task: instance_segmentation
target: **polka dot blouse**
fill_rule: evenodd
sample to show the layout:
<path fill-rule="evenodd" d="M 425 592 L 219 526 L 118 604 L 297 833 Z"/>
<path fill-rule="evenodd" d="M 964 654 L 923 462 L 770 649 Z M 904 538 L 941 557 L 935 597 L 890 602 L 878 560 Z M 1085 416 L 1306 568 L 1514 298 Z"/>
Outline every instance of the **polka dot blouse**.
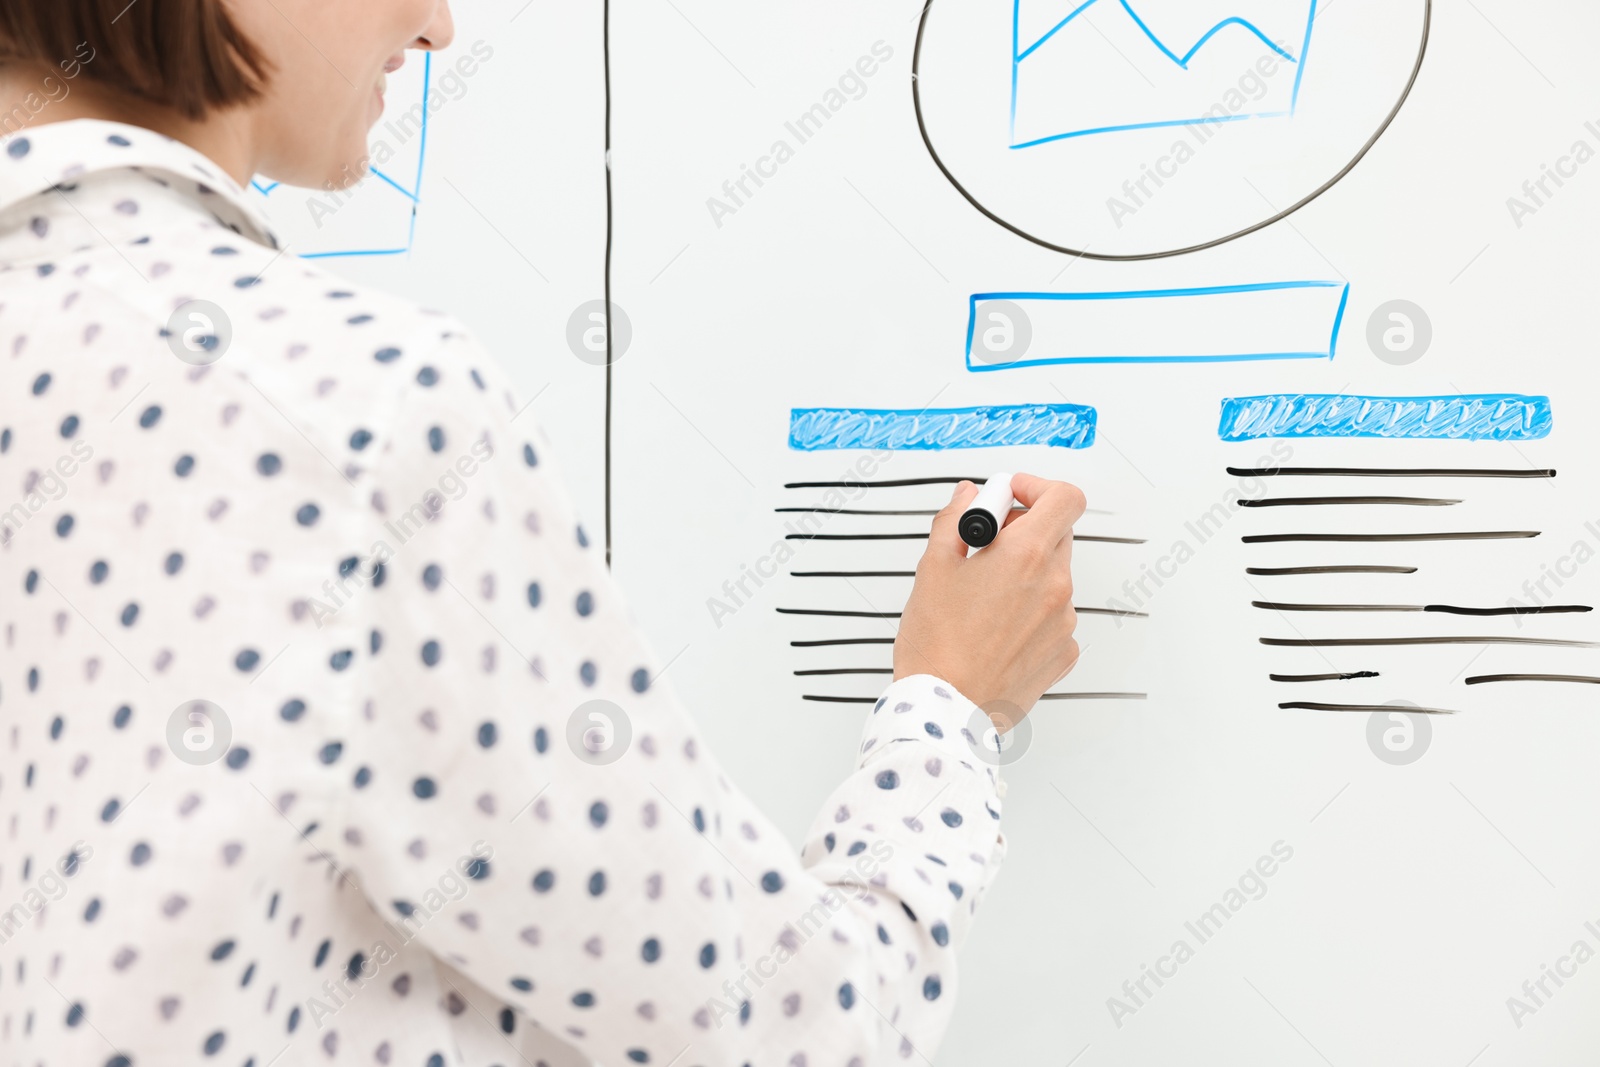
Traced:
<path fill-rule="evenodd" d="M 349 1064 L 412 1067 L 615 1064 L 859 1067 L 932 1058 L 956 994 L 955 954 L 1003 854 L 997 776 L 972 747 L 972 705 L 937 678 L 897 680 L 867 716 L 856 770 L 835 790 L 797 851 L 727 777 L 666 685 L 561 486 L 541 434 L 458 323 L 348 284 L 283 251 L 245 194 L 202 155 L 147 130 L 88 120 L 34 127 L 0 142 L 0 1066 L 25 1067 Z"/>

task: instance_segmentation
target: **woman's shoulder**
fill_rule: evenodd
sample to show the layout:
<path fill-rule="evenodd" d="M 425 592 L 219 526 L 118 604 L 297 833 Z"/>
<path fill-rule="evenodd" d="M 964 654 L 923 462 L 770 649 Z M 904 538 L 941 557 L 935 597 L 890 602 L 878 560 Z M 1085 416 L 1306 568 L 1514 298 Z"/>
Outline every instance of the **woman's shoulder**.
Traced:
<path fill-rule="evenodd" d="M 166 390 L 216 408 L 263 420 L 312 444 L 337 471 L 355 479 L 414 438 L 428 446 L 433 425 L 489 427 L 508 419 L 514 403 L 500 371 L 466 325 L 454 316 L 343 276 L 322 261 L 298 258 L 292 247 L 277 251 L 213 224 L 164 243 L 158 254 L 169 269 L 160 271 L 134 257 L 159 293 L 156 317 L 172 312 L 166 323 L 152 322 L 179 360 L 162 361 L 168 372 L 154 375 Z M 131 298 L 144 305 L 145 293 L 135 290 Z"/>
<path fill-rule="evenodd" d="M 440 402 L 476 407 L 501 390 L 492 363 L 468 328 L 456 317 L 369 285 L 353 282 L 318 261 L 299 259 L 291 248 L 280 252 L 222 231 L 196 241 L 202 248 L 173 258 L 186 268 L 174 271 L 167 288 L 175 313 L 167 326 L 168 340 L 183 348 L 181 331 L 197 329 L 213 348 L 203 356 L 218 369 L 248 376 L 268 396 L 275 387 L 308 422 L 319 422 L 322 411 L 341 423 L 353 416 L 352 408 L 393 410 L 412 392 L 429 391 Z M 207 294 L 207 299 L 186 311 L 179 301 L 185 293 Z"/>
<path fill-rule="evenodd" d="M 365 352 L 381 363 L 393 360 L 410 348 L 433 347 L 469 341 L 467 328 L 453 316 L 376 287 L 352 281 L 320 261 L 298 258 L 292 246 L 273 250 L 214 225 L 192 235 L 183 248 L 175 248 L 168 291 L 175 297 L 189 291 L 206 293 L 239 330 L 234 336 L 280 339 L 286 344 L 304 346 L 290 354 L 298 358 L 318 346 L 343 352 Z M 383 351 L 399 347 L 400 354 Z"/>

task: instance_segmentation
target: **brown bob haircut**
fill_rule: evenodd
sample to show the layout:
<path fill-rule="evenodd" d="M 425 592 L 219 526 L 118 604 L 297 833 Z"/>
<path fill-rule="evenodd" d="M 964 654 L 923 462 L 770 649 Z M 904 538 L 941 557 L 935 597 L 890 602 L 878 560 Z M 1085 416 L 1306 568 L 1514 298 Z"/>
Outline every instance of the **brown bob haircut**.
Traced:
<path fill-rule="evenodd" d="M 256 96 L 270 69 L 264 57 L 237 28 L 220 0 L 0 0 L 0 61 L 36 60 L 75 77 L 78 71 L 97 83 L 177 111 L 196 120 L 212 110 L 246 102 Z"/>

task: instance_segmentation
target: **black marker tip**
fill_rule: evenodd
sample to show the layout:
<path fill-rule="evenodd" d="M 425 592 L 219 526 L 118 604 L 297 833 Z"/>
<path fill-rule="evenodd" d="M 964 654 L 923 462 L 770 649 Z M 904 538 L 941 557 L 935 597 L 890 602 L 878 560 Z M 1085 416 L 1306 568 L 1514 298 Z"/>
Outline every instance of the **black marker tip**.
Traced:
<path fill-rule="evenodd" d="M 960 535 L 964 543 L 973 548 L 983 548 L 992 543 L 998 535 L 999 525 L 988 511 L 980 508 L 973 508 L 963 514 L 958 525 Z"/>

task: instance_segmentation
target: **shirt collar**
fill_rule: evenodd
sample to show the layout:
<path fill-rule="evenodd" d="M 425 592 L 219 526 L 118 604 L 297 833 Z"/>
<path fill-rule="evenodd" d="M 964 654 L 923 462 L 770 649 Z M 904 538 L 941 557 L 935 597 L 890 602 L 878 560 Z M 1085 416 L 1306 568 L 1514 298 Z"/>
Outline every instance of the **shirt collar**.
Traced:
<path fill-rule="evenodd" d="M 156 177 L 196 199 L 200 205 L 243 236 L 276 249 L 280 247 L 263 210 L 233 179 L 205 155 L 174 139 L 141 127 L 96 119 L 76 119 L 29 128 L 0 142 L 0 212 L 51 188 L 69 184 L 95 173 L 129 168 Z"/>

